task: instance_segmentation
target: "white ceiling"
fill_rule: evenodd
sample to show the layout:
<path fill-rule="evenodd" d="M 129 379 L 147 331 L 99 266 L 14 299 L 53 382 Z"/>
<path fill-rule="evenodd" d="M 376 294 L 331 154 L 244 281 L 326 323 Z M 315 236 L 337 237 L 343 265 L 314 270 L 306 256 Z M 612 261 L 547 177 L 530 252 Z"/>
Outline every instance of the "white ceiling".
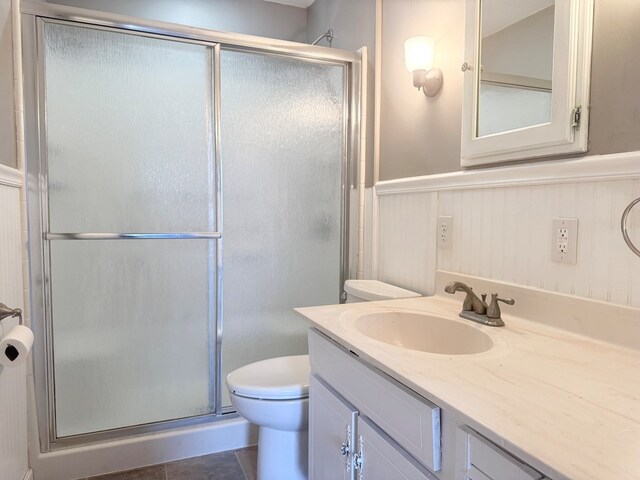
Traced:
<path fill-rule="evenodd" d="M 303 8 L 307 8 L 316 0 L 263 0 L 265 1 L 273 3 L 277 3 L 287 5 Z"/>
<path fill-rule="evenodd" d="M 555 0 L 483 0 L 482 4 L 483 12 L 483 27 L 482 32 L 484 38 L 495 33 L 554 4 Z"/>

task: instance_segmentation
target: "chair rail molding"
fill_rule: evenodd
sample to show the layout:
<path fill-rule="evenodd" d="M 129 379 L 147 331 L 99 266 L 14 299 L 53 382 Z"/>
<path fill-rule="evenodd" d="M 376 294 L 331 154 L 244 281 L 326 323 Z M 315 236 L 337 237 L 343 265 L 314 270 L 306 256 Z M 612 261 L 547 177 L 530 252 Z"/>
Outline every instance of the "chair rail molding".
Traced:
<path fill-rule="evenodd" d="M 592 156 L 490 168 L 464 170 L 455 172 L 376 182 L 375 191 L 377 195 L 385 195 L 412 192 L 423 192 L 474 189 L 517 186 L 584 182 L 593 181 L 607 181 L 640 178 L 640 151 Z"/>
<path fill-rule="evenodd" d="M 0 185 L 19 188 L 23 186 L 23 173 L 19 170 L 0 164 Z"/>

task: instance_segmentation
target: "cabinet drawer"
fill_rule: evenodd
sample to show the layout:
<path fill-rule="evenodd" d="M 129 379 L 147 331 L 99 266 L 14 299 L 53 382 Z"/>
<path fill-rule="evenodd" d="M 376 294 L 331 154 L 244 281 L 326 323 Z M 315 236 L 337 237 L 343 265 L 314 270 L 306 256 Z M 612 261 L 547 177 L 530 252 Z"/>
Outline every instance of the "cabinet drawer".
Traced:
<path fill-rule="evenodd" d="M 438 471 L 441 467 L 440 434 L 440 408 L 401 385 L 384 374 L 366 365 L 334 342 L 312 328 L 309 332 L 309 347 L 312 373 L 321 377 L 364 415 L 370 419 L 397 443 L 432 471 Z"/>
<path fill-rule="evenodd" d="M 458 429 L 457 437 L 459 465 L 457 478 L 473 480 L 542 480 L 543 475 L 524 463 L 509 454 L 467 426 Z"/>

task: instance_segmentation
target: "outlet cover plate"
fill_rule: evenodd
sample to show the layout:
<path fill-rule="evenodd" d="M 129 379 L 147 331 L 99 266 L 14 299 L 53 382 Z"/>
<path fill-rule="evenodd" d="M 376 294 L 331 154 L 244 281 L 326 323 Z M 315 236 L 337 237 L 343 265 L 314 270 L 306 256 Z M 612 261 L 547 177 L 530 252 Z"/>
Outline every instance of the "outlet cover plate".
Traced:
<path fill-rule="evenodd" d="M 556 218 L 552 220 L 552 233 L 551 256 L 551 260 L 555 262 L 570 264 L 577 264 L 578 218 Z"/>
<path fill-rule="evenodd" d="M 452 249 L 452 240 L 453 216 L 439 216 L 437 220 L 437 244 L 439 249 Z"/>

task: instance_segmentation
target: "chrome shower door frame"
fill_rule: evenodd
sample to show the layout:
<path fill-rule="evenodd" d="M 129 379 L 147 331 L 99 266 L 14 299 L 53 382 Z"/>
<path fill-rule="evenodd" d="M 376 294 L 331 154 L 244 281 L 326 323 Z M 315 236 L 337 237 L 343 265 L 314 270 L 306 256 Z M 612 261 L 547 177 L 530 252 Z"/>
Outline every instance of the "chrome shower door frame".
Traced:
<path fill-rule="evenodd" d="M 345 279 L 355 276 L 355 258 L 357 246 L 349 237 L 350 218 L 350 212 L 359 211 L 350 208 L 350 195 L 359 187 L 359 164 L 361 120 L 361 72 L 360 57 L 356 53 L 240 34 L 234 34 L 134 18 L 41 2 L 21 2 L 23 41 L 25 107 L 27 198 L 28 210 L 31 322 L 36 338 L 33 354 L 36 410 L 41 452 L 45 452 L 66 447 L 210 422 L 229 417 L 230 409 L 221 409 L 222 379 L 221 345 L 223 336 L 222 297 L 223 212 L 220 143 L 221 92 L 220 83 L 220 48 L 295 58 L 305 61 L 338 65 L 344 68 L 344 91 L 342 176 L 340 292 Z M 206 45 L 212 49 L 212 116 L 209 130 L 211 147 L 210 175 L 214 180 L 215 210 L 214 229 L 209 232 L 193 232 L 158 234 L 137 234 L 122 232 L 97 233 L 49 232 L 48 191 L 45 124 L 44 65 L 41 33 L 43 22 L 53 22 L 175 41 Z M 49 242 L 60 240 L 87 240 L 100 239 L 123 240 L 161 238 L 210 238 L 210 259 L 215 254 L 215 268 L 210 269 L 210 285 L 215 283 L 216 291 L 210 294 L 209 312 L 216 312 L 209 318 L 210 342 L 210 382 L 215 395 L 211 400 L 215 410 L 211 414 L 60 438 L 56 435 L 51 309 Z"/>
<path fill-rule="evenodd" d="M 55 414 L 54 360 L 50 270 L 51 272 L 50 243 L 54 241 L 91 240 L 209 240 L 209 256 L 222 236 L 212 214 L 209 220 L 210 232 L 140 233 L 110 232 L 83 233 L 69 232 L 51 232 L 49 224 L 47 143 L 46 132 L 45 90 L 44 86 L 45 68 L 43 48 L 43 31 L 45 23 L 51 23 L 85 27 L 179 42 L 202 45 L 210 50 L 211 92 L 209 97 L 213 103 L 215 60 L 219 47 L 217 43 L 160 36 L 148 33 L 75 23 L 61 19 L 32 16 L 23 20 L 24 55 L 36 51 L 30 62 L 25 57 L 25 114 L 27 131 L 38 132 L 36 142 L 26 144 L 28 200 L 30 206 L 37 205 L 40 215 L 34 215 L 34 210 L 30 211 L 29 220 L 32 323 L 37 334 L 34 352 L 36 395 L 41 446 L 41 451 L 47 451 L 54 447 L 61 447 L 121 436 L 125 430 L 135 434 L 143 427 L 126 427 L 118 430 L 121 435 L 115 435 L 116 430 L 77 435 L 72 437 L 58 438 Z M 217 322 L 214 293 L 209 305 L 210 355 L 210 407 L 215 409 L 216 401 L 214 394 L 218 380 L 214 374 L 216 337 L 215 326 Z M 213 131 L 214 117 L 214 105 L 207 107 L 210 116 L 208 140 L 208 164 L 214 166 L 218 164 Z M 173 421 L 180 425 L 200 423 L 212 415 L 200 416 Z M 215 264 L 209 263 L 209 285 L 217 284 Z M 144 431 L 153 431 L 152 424 L 144 427 Z M 35 48 L 30 48 L 29 39 L 33 40 Z M 209 200 L 213 210 L 213 195 Z M 218 176 L 214 172 L 210 181 Z"/>

